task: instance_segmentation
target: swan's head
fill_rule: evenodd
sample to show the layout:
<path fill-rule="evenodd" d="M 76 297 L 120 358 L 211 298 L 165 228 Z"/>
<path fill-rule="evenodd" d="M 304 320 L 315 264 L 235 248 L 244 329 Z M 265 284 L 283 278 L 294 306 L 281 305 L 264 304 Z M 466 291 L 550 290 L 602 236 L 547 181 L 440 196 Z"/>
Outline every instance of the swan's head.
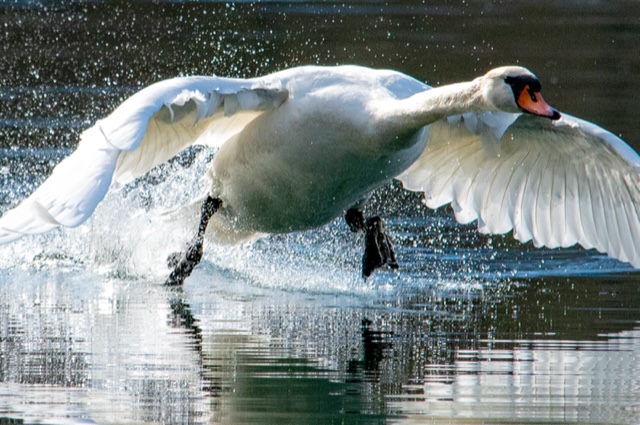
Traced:
<path fill-rule="evenodd" d="M 511 66 L 493 69 L 482 77 L 483 95 L 486 101 L 499 110 L 507 112 L 523 112 L 540 116 L 555 120 L 560 118 L 560 113 L 544 101 L 540 94 L 541 88 L 541 84 L 537 77 L 527 69 L 520 67 Z"/>

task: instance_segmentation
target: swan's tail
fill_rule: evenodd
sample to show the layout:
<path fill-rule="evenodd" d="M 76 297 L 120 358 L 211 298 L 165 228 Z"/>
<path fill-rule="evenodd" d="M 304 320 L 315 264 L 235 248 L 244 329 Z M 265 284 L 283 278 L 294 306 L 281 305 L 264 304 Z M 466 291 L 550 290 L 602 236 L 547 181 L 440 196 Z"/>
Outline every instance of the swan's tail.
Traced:
<path fill-rule="evenodd" d="M 83 132 L 79 146 L 72 154 L 57 165 L 52 174 L 32 195 L 13 209 L 6 212 L 0 219 L 0 244 L 12 241 L 25 235 L 43 233 L 61 225 L 71 227 L 77 226 L 85 221 L 93 212 L 98 204 L 104 197 L 110 186 L 120 150 L 110 145 L 97 124 Z"/>

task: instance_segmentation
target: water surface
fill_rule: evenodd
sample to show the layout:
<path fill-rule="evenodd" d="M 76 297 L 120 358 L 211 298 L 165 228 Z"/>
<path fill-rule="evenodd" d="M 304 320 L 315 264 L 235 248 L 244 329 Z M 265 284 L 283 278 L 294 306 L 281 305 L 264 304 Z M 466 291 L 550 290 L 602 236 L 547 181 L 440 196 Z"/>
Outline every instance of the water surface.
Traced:
<path fill-rule="evenodd" d="M 166 254 L 178 249 L 194 229 L 162 213 L 195 198 L 202 191 L 200 176 L 213 152 L 195 148 L 142 180 L 109 195 L 88 224 L 26 239 L 0 248 L 0 419 L 4 423 L 336 423 L 529 424 L 533 423 L 630 424 L 640 423 L 640 277 L 627 265 L 583 249 L 538 250 L 505 236 L 480 236 L 472 225 L 458 226 L 447 207 L 433 213 L 421 205 L 419 195 L 405 194 L 395 183 L 376 193 L 367 209 L 387 216 L 402 267 L 400 272 L 381 272 L 365 283 L 359 278 L 360 244 L 340 219 L 313 232 L 268 237 L 251 245 L 232 248 L 208 245 L 203 262 L 181 289 L 164 288 Z M 640 5 L 636 2 L 458 1 L 423 2 L 266 2 L 262 3 L 172 2 L 4 2 L 0 10 L 0 212 L 24 198 L 77 143 L 78 134 L 143 85 L 177 75 L 206 74 L 247 77 L 302 64 L 355 64 L 398 69 L 434 85 L 472 78 L 494 66 L 519 63 L 535 71 L 543 81 L 545 98 L 559 109 L 596 122 L 640 148 L 635 90 L 640 69 Z"/>

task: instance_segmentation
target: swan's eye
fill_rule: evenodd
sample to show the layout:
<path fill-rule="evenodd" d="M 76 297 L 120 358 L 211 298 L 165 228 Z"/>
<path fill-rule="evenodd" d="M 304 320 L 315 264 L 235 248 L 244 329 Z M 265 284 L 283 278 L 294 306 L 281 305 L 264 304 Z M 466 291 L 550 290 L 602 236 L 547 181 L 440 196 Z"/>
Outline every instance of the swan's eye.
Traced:
<path fill-rule="evenodd" d="M 521 76 L 507 76 L 504 81 L 511 87 L 515 99 L 517 103 L 521 102 L 522 98 L 521 96 L 526 96 L 531 102 L 536 103 L 538 102 L 538 97 L 537 93 L 539 93 L 541 89 L 541 84 L 538 79 L 529 75 L 525 75 Z"/>
<path fill-rule="evenodd" d="M 532 76 L 528 75 L 523 75 L 521 76 L 509 76 L 505 77 L 504 81 L 515 90 L 521 91 L 526 87 L 530 88 L 534 92 L 540 92 L 542 88 L 540 81 L 536 78 Z"/>

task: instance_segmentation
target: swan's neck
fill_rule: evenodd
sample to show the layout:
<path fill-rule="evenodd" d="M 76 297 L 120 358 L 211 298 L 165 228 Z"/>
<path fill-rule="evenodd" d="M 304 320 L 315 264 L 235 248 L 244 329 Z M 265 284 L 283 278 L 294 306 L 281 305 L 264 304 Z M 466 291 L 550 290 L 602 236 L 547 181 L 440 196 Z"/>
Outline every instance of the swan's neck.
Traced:
<path fill-rule="evenodd" d="M 390 115 L 393 126 L 399 126 L 395 130 L 413 131 L 435 122 L 445 117 L 470 112 L 478 112 L 496 109 L 487 103 L 482 94 L 480 79 L 471 81 L 443 86 L 427 90 L 416 94 L 408 98 L 400 100 L 393 106 L 394 111 Z"/>

